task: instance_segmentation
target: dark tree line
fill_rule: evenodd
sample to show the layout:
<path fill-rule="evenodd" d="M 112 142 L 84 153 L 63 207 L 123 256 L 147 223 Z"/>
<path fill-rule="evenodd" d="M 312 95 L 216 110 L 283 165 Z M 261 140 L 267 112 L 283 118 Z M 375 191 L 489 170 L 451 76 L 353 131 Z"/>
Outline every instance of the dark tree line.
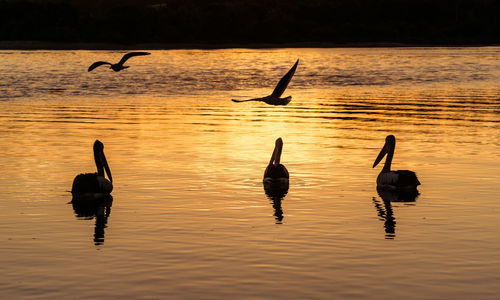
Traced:
<path fill-rule="evenodd" d="M 163 43 L 186 43 L 227 44 L 320 42 L 331 43 L 403 43 L 426 44 L 491 44 L 500 42 L 500 1 L 496 0 L 283 0 L 257 0 L 249 1 L 227 0 L 108 0 L 39 1 L 15 0 L 0 0 L 0 41 L 31 40 L 65 42 Z"/>

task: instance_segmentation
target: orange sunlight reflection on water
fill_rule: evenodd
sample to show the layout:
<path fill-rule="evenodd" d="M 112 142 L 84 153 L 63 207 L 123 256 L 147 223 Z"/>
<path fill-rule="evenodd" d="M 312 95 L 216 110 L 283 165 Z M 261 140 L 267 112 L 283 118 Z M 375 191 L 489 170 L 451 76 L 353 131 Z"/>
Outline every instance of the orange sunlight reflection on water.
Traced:
<path fill-rule="evenodd" d="M 157 51 L 143 60 L 136 58 L 126 72 L 81 74 L 68 66 L 85 68 L 87 61 L 119 54 L 103 51 L 13 53 L 15 61 L 29 57 L 33 65 L 55 71 L 46 78 L 31 66 L 30 81 L 38 74 L 43 82 L 34 82 L 24 93 L 35 96 L 13 97 L 24 88 L 4 87 L 12 97 L 0 103 L 0 196 L 1 265 L 7 277 L 0 287 L 4 295 L 28 297 L 34 294 L 55 297 L 161 297 L 216 298 L 229 297 L 372 298 L 380 293 L 386 299 L 433 297 L 496 299 L 498 283 L 499 185 L 499 90 L 491 84 L 498 72 L 495 48 L 475 49 L 291 49 L 277 50 Z M 76 173 L 93 171 L 92 142 L 101 139 L 114 179 L 113 203 L 104 227 L 94 218 L 75 218 L 68 191 Z M 375 179 L 382 167 L 371 168 L 387 134 L 395 134 L 397 141 L 393 168 L 415 170 L 422 184 L 415 202 L 387 201 L 375 190 Z M 261 179 L 278 136 L 284 139 L 282 162 L 290 172 L 290 190 L 278 206 L 265 196 Z M 285 95 L 293 95 L 292 103 L 282 108 L 258 103 L 232 103 L 231 98 L 264 96 L 276 84 L 267 80 L 283 73 L 297 56 L 302 62 Z M 62 96 L 41 91 L 59 76 L 79 82 L 63 86 Z M 47 55 L 70 60 L 66 68 L 56 59 L 43 64 Z M 102 244 L 92 243 L 97 233 L 102 234 Z M 90 290 L 81 282 L 100 282 Z M 470 61 L 478 62 L 472 74 Z"/>

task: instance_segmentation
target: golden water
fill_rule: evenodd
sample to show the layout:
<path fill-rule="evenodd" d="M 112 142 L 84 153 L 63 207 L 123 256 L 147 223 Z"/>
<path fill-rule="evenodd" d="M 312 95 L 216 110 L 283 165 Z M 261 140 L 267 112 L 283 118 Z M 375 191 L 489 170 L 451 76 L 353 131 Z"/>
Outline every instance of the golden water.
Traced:
<path fill-rule="evenodd" d="M 475 48 L 216 50 L 152 51 L 152 55 L 129 60 L 130 69 L 115 73 L 103 67 L 88 73 L 85 69 L 95 60 L 118 61 L 123 53 L 111 51 L 0 51 L 0 293 L 6 298 L 202 298 L 219 299 L 223 298 L 434 299 L 497 299 L 500 289 L 500 47 Z M 94 171 L 92 144 L 95 139 L 102 140 L 114 180 L 113 203 L 107 218 L 77 217 L 69 201 L 72 180 L 77 173 Z M 422 183 L 419 197 L 413 202 L 384 202 L 375 190 L 379 167 L 371 168 L 387 134 L 394 134 L 398 140 L 392 168 L 414 170 Z M 290 188 L 280 207 L 266 197 L 261 180 L 278 136 L 284 139 L 282 162 L 290 171 Z M 294 97 L 288 106 L 276 107 L 254 102 L 233 104 L 229 99 L 266 96 L 298 57 L 302 60 L 285 95 Z"/>

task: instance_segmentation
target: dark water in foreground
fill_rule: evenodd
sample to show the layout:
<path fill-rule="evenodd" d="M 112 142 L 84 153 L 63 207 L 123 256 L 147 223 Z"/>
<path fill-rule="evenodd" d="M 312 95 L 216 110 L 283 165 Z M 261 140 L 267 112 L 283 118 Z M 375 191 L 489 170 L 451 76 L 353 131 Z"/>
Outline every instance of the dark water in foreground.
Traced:
<path fill-rule="evenodd" d="M 500 114 L 500 48 L 483 48 L 222 50 L 210 51 L 153 51 L 150 56 L 131 59 L 127 70 L 117 73 L 102 68 L 87 74 L 86 69 L 94 60 L 119 60 L 121 53 L 105 51 L 0 51 L 0 213 L 0 293 L 7 298 L 252 298 L 439 299 L 496 299 L 500 291 Z M 75 174 L 93 170 L 92 143 L 97 138 L 103 141 L 114 180 L 113 202 L 96 210 L 97 217 L 74 212 L 69 191 Z M 375 180 L 382 167 L 371 168 L 387 134 L 395 134 L 397 142 L 393 168 L 416 170 L 422 185 L 417 199 L 397 199 L 377 194 Z M 284 140 L 282 161 L 290 172 L 290 189 L 282 202 L 269 200 L 262 187 L 261 178 L 278 136 Z M 233 103 L 229 99 L 266 96 L 297 58 L 302 60 L 285 96 L 292 95 L 294 100 L 285 108 L 256 103 Z"/>

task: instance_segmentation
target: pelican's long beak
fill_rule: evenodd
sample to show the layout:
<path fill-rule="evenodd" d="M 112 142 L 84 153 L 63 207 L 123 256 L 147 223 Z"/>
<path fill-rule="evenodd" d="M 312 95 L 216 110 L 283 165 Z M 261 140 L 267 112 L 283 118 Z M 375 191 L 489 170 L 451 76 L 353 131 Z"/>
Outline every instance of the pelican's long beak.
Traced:
<path fill-rule="evenodd" d="M 387 143 L 386 143 L 381 150 L 379 154 L 374 163 L 372 168 L 373 168 L 379 164 L 379 163 L 384 157 L 388 152 L 388 150 Z"/>
<path fill-rule="evenodd" d="M 101 160 L 101 161 L 105 169 L 107 175 L 111 183 L 113 182 L 112 177 L 108 163 L 103 151 L 100 152 Z"/>
<path fill-rule="evenodd" d="M 277 166 L 278 165 L 280 164 L 280 160 L 283 146 L 283 142 L 281 138 L 278 138 L 275 143 L 275 148 L 273 154 L 274 158 L 274 162 Z"/>
<path fill-rule="evenodd" d="M 98 169 L 98 173 L 99 175 L 104 177 L 104 172 L 103 168 L 104 168 L 107 175 L 111 183 L 112 181 L 112 176 L 110 170 L 110 169 L 103 151 L 104 145 L 98 140 L 96 140 L 94 144 L 94 157 L 97 169 Z"/>

